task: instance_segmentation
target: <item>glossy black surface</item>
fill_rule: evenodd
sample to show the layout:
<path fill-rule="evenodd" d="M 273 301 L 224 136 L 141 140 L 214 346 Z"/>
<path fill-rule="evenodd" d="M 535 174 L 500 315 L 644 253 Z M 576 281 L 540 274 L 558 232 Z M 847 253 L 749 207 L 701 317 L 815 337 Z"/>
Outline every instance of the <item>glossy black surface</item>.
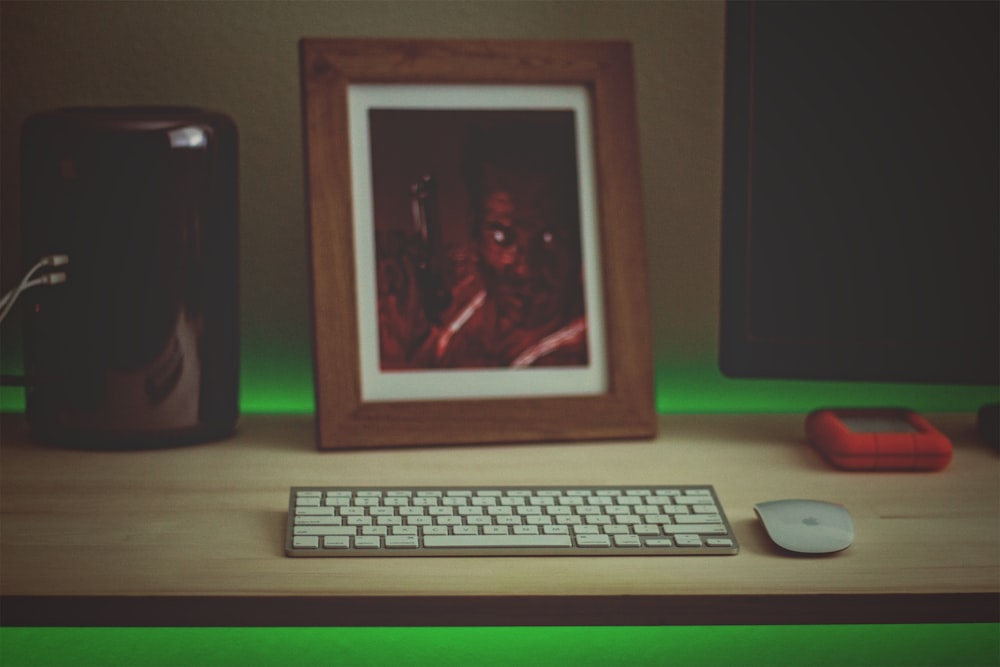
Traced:
<path fill-rule="evenodd" d="M 729 376 L 791 379 L 996 384 L 1000 378 L 1000 184 L 998 3 L 992 2 L 732 2 L 727 7 L 720 348 L 720 367 Z"/>
<path fill-rule="evenodd" d="M 168 445 L 225 436 L 233 430 L 238 416 L 239 350 L 237 128 L 227 116 L 192 108 L 77 108 L 39 114 L 27 119 L 22 132 L 22 216 L 25 266 L 51 253 L 69 255 L 66 284 L 32 289 L 24 298 L 25 326 L 26 413 L 35 437 L 58 444 L 121 448 Z"/>

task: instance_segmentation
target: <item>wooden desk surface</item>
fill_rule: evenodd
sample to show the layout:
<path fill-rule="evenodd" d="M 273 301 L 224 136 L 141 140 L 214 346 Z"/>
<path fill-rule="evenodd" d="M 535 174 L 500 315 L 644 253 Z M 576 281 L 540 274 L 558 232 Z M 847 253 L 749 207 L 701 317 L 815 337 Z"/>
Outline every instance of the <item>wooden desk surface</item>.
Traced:
<path fill-rule="evenodd" d="M 244 416 L 237 437 L 222 442 L 157 451 L 100 452 L 57 449 L 29 442 L 22 416 L 4 415 L 0 424 L 0 621 L 7 625 L 383 625 L 684 624 L 999 621 L 1000 610 L 1000 454 L 975 438 L 972 415 L 928 415 L 932 422 L 952 438 L 956 453 L 950 466 L 940 473 L 852 473 L 832 470 L 804 440 L 801 415 L 661 416 L 657 440 L 646 441 L 315 452 L 311 416 Z M 356 559 L 291 559 L 282 555 L 288 488 L 294 485 L 493 485 L 713 483 L 741 545 L 740 555 L 712 557 L 552 557 Z M 855 519 L 857 540 L 850 549 L 830 557 L 792 557 L 770 545 L 751 509 L 756 501 L 790 497 L 825 499 L 845 503 Z"/>

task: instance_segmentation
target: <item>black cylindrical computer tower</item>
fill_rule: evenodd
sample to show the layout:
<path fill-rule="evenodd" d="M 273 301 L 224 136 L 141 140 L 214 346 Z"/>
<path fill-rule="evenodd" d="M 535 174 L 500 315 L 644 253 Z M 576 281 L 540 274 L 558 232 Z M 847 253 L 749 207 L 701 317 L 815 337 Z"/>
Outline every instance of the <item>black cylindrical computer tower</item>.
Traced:
<path fill-rule="evenodd" d="M 225 437 L 233 431 L 238 417 L 239 351 L 238 269 L 238 139 L 236 125 L 226 115 L 193 108 L 66 108 L 29 117 L 22 129 L 22 214 L 25 267 L 51 255 L 66 255 L 65 283 L 33 289 L 25 294 L 25 350 L 26 416 L 35 438 L 56 444 L 120 449 L 170 445 Z"/>

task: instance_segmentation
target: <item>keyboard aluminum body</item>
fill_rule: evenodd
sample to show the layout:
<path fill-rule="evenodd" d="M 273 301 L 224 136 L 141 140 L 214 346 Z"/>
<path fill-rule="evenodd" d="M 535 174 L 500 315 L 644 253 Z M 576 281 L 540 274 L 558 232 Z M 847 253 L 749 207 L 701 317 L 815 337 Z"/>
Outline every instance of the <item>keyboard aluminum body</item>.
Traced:
<path fill-rule="evenodd" d="M 738 553 L 739 546 L 712 485 L 686 485 L 680 486 L 508 487 L 291 487 L 289 500 L 285 552 L 292 557 L 548 556 L 642 556 L 731 555 Z"/>

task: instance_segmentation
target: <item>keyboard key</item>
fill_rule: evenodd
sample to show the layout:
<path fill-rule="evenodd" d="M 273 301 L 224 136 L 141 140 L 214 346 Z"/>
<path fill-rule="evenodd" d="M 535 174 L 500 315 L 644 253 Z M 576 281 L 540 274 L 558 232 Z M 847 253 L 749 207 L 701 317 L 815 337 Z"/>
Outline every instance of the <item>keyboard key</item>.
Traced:
<path fill-rule="evenodd" d="M 588 534 L 576 535 L 576 540 L 579 547 L 610 547 L 611 545 L 610 539 L 608 535 Z"/>
<path fill-rule="evenodd" d="M 294 548 L 305 549 L 316 549 L 319 545 L 319 538 L 314 536 L 309 536 L 305 537 L 301 536 L 297 536 L 293 538 L 293 544 Z"/>
<path fill-rule="evenodd" d="M 294 510 L 294 514 L 298 516 L 332 516 L 336 514 L 336 510 L 332 508 L 322 507 L 303 507 L 299 506 Z"/>
<path fill-rule="evenodd" d="M 339 535 L 345 535 L 352 536 L 357 533 L 357 529 L 352 526 L 295 526 L 294 531 L 294 536 L 316 536 Z"/>
<path fill-rule="evenodd" d="M 673 547 L 673 541 L 669 539 L 657 538 L 650 538 L 645 541 L 645 545 L 648 547 Z"/>
<path fill-rule="evenodd" d="M 635 535 L 615 535 L 613 539 L 616 547 L 625 547 L 630 548 L 641 547 L 642 545 L 640 538 Z"/>
<path fill-rule="evenodd" d="M 674 498 L 674 503 L 681 505 L 703 505 L 714 504 L 713 499 L 709 496 L 693 496 L 689 495 L 680 497 Z"/>
<path fill-rule="evenodd" d="M 347 549 L 350 545 L 350 538 L 346 536 L 327 536 L 323 538 L 323 547 L 327 549 Z"/>
<path fill-rule="evenodd" d="M 734 543 L 732 539 L 726 538 L 708 538 L 704 541 L 708 546 L 719 547 L 733 547 Z"/>
<path fill-rule="evenodd" d="M 419 546 L 418 538 L 415 536 L 406 536 L 392 535 L 384 538 L 385 548 L 390 549 L 401 548 L 414 549 Z"/>
<path fill-rule="evenodd" d="M 687 524 L 683 525 L 664 525 L 660 527 L 666 534 L 726 534 L 726 529 L 724 525 L 720 524 Z"/>
<path fill-rule="evenodd" d="M 344 520 L 340 517 L 330 516 L 295 516 L 294 521 L 295 526 L 314 525 L 341 525 Z"/>
<path fill-rule="evenodd" d="M 564 535 L 483 535 L 471 536 L 450 535 L 446 536 L 428 536 L 424 538 L 424 546 L 431 549 L 440 548 L 500 548 L 523 547 L 571 547 L 572 543 L 569 537 Z"/>
<path fill-rule="evenodd" d="M 722 523 L 721 517 L 717 514 L 692 514 L 690 515 L 678 515 L 674 517 L 674 523 L 681 524 L 693 524 Z"/>

